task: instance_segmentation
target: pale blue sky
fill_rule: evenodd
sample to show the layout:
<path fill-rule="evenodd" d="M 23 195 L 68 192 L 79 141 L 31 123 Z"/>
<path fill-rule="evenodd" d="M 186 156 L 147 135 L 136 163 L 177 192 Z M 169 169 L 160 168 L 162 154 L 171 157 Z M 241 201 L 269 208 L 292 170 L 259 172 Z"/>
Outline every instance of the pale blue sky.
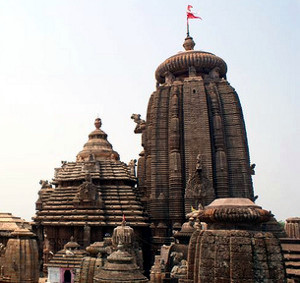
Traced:
<path fill-rule="evenodd" d="M 132 113 L 139 113 L 145 116 L 148 100 L 155 87 L 154 73 L 157 66 L 165 59 L 181 50 L 186 31 L 185 11 L 188 4 L 192 4 L 204 20 L 190 21 L 190 32 L 196 42 L 196 48 L 214 53 L 224 59 L 228 66 L 228 80 L 239 94 L 245 116 L 251 159 L 257 165 L 254 179 L 255 193 L 259 195 L 258 204 L 272 211 L 279 220 L 292 216 L 300 216 L 299 194 L 299 135 L 299 90 L 299 56 L 300 0 L 226 0 L 195 1 L 175 0 L 128 1 L 22 0 L 1 0 L 0 5 L 0 166 L 0 210 L 28 219 L 35 214 L 34 206 L 39 188 L 39 179 L 53 179 L 54 167 L 59 167 L 61 160 L 74 161 L 93 128 L 93 120 L 99 113 L 109 140 L 125 162 L 137 157 L 140 150 L 140 136 L 133 133 L 135 125 L 130 118 Z"/>

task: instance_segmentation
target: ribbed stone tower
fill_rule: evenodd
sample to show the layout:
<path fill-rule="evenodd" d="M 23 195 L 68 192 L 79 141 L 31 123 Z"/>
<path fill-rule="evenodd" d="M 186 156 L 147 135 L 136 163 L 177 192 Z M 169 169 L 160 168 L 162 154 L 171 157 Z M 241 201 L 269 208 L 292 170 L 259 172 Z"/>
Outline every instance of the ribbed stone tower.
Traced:
<path fill-rule="evenodd" d="M 22 283 L 26 282 L 31 283 L 38 283 L 39 279 L 39 264 L 38 247 L 36 239 L 36 235 L 27 229 L 23 227 L 24 228 L 18 228 L 13 232 L 11 234 L 11 238 L 8 240 L 4 257 L 3 266 L 1 266 L 0 283 Z"/>
<path fill-rule="evenodd" d="M 144 194 L 143 199 L 150 215 L 154 243 L 160 244 L 168 241 L 173 229 L 179 229 L 184 221 L 186 213 L 193 207 L 209 205 L 215 198 L 247 198 L 254 200 L 251 175 L 254 174 L 254 165 L 250 165 L 248 146 L 245 126 L 241 107 L 238 96 L 226 79 L 227 66 L 223 60 L 215 55 L 207 52 L 194 50 L 195 43 L 189 35 L 185 40 L 183 45 L 186 50 L 169 58 L 159 65 L 155 73 L 157 84 L 157 88 L 151 96 L 148 105 L 146 121 L 135 119 L 137 123 L 135 133 L 142 133 L 142 144 L 144 149 L 139 160 L 138 169 L 139 188 Z"/>

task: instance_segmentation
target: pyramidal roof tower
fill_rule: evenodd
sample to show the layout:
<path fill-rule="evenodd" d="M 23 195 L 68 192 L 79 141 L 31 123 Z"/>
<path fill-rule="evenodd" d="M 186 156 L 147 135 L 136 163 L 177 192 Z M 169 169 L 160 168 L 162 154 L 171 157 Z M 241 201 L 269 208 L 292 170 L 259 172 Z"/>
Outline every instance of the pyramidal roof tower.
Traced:
<path fill-rule="evenodd" d="M 42 186 L 39 192 L 39 198 L 36 204 L 36 214 L 34 218 L 34 225 L 41 243 L 46 240 L 44 234 L 46 234 L 50 244 L 49 250 L 56 252 L 62 249 L 72 236 L 81 245 L 85 247 L 93 242 L 101 240 L 106 233 L 112 233 L 115 226 L 122 223 L 123 215 L 126 215 L 128 223 L 135 228 L 138 234 L 148 226 L 147 218 L 144 214 L 142 205 L 135 189 L 136 179 L 133 161 L 128 165 L 120 161 L 119 154 L 113 150 L 112 146 L 107 139 L 107 134 L 101 130 L 101 121 L 99 117 L 94 122 L 95 128 L 89 135 L 88 139 L 83 148 L 76 156 L 76 162 L 63 162 L 61 167 L 55 169 L 55 175 L 51 185 L 46 181 L 40 181 Z"/>
<path fill-rule="evenodd" d="M 195 43 L 189 35 L 185 39 L 183 46 L 185 50 L 169 58 L 159 65 L 155 73 L 157 88 L 151 96 L 148 105 L 146 121 L 137 124 L 136 133 L 142 133 L 142 145 L 144 149 L 139 160 L 138 171 L 139 187 L 144 194 L 143 198 L 150 216 L 154 243 L 160 244 L 168 242 L 173 230 L 181 227 L 187 213 L 194 207 L 207 205 L 217 198 L 247 198 L 254 200 L 252 181 L 251 175 L 254 174 L 254 165 L 250 165 L 248 146 L 244 119 L 238 95 L 226 79 L 227 66 L 223 59 L 211 53 L 194 50 Z"/>

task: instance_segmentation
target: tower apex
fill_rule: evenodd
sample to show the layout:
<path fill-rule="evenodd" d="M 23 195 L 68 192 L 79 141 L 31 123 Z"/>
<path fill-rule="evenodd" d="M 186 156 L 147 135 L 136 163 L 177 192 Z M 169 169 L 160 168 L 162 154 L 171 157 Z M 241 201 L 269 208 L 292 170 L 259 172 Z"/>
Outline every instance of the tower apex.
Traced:
<path fill-rule="evenodd" d="M 194 50 L 195 43 L 192 37 L 188 35 L 185 39 L 184 44 L 183 42 L 183 46 L 186 51 L 193 50 Z"/>
<path fill-rule="evenodd" d="M 98 116 L 95 120 L 94 124 L 96 128 L 96 129 L 100 129 L 100 128 L 102 124 L 102 122 L 100 118 Z"/>

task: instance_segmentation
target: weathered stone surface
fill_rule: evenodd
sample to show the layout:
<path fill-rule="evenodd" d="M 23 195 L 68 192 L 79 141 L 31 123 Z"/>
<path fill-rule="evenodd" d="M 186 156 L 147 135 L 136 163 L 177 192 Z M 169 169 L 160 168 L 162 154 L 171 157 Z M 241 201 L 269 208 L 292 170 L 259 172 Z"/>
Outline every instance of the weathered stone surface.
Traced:
<path fill-rule="evenodd" d="M 241 107 L 237 93 L 226 80 L 227 67 L 225 61 L 211 53 L 193 50 L 193 39 L 189 36 L 184 43 L 186 51 L 177 54 L 164 61 L 156 70 L 157 90 L 151 95 L 148 105 L 146 121 L 142 122 L 142 129 L 135 132 L 142 133 L 142 143 L 144 150 L 138 164 L 138 176 L 147 210 L 150 215 L 153 240 L 158 245 L 169 242 L 173 230 L 179 229 L 185 220 L 185 214 L 190 212 L 192 206 L 207 205 L 217 198 L 248 198 L 254 200 L 251 176 L 253 172 L 250 162 L 245 126 Z"/>
<path fill-rule="evenodd" d="M 24 227 L 28 229 L 31 229 L 31 225 L 23 219 L 19 217 L 14 216 L 10 213 L 0 213 L 0 243 L 6 246 L 7 243 L 11 235 L 11 233 L 15 231 L 16 229 Z"/>
<path fill-rule="evenodd" d="M 61 168 L 55 169 L 55 176 L 51 184 L 45 181 L 41 183 L 42 187 L 39 194 L 39 199 L 37 203 L 37 212 L 34 218 L 34 226 L 40 241 L 40 249 L 43 250 L 44 235 L 47 235 L 48 243 L 48 252 L 55 253 L 62 249 L 72 236 L 81 246 L 86 247 L 96 241 L 102 240 L 105 234 L 113 232 L 114 227 L 122 223 L 123 215 L 126 216 L 127 223 L 136 228 L 136 233 L 142 238 L 146 233 L 145 229 L 148 225 L 146 216 L 136 188 L 137 179 L 131 165 L 130 166 L 120 161 L 118 153 L 113 150 L 111 145 L 107 140 L 107 135 L 100 129 L 101 121 L 98 117 L 95 122 L 96 129 L 89 134 L 89 139 L 77 156 L 77 162 L 62 162 Z"/>
<path fill-rule="evenodd" d="M 201 221 L 206 221 L 208 225 L 209 230 L 195 231 L 191 238 L 189 245 L 188 262 L 188 273 L 186 279 L 191 280 L 195 283 L 206 282 L 286 282 L 286 275 L 284 264 L 283 255 L 279 240 L 271 232 L 261 232 L 261 222 L 267 222 L 271 217 L 271 213 L 256 205 L 248 199 L 217 199 L 208 206 L 197 211 L 192 212 L 191 215 Z"/>
<path fill-rule="evenodd" d="M 115 228 L 113 233 L 112 242 L 116 247 L 116 250 L 109 255 L 103 266 L 99 268 L 99 272 L 95 273 L 94 280 L 95 283 L 99 282 L 106 283 L 120 282 L 125 283 L 138 282 L 136 283 L 148 282 L 148 279 L 142 274 L 141 270 L 142 262 L 141 263 L 142 257 L 139 253 L 136 245 L 133 244 L 135 243 L 134 236 L 134 232 L 132 228 L 126 225 L 125 219 L 123 220 L 122 225 Z"/>
<path fill-rule="evenodd" d="M 285 230 L 287 234 L 287 237 L 290 238 L 300 239 L 300 217 L 294 217 L 286 219 L 285 226 Z"/>
<path fill-rule="evenodd" d="M 36 240 L 36 236 L 26 228 L 18 228 L 13 232 L 11 234 L 11 238 L 8 240 L 3 262 L 3 266 L 1 267 L 0 282 L 21 283 L 27 282 L 32 283 L 38 283 L 39 279 L 39 265 L 38 246 Z"/>
<path fill-rule="evenodd" d="M 285 262 L 287 277 L 290 281 L 291 283 L 300 281 L 300 239 L 292 238 L 281 238 L 280 241 L 283 252 Z"/>

